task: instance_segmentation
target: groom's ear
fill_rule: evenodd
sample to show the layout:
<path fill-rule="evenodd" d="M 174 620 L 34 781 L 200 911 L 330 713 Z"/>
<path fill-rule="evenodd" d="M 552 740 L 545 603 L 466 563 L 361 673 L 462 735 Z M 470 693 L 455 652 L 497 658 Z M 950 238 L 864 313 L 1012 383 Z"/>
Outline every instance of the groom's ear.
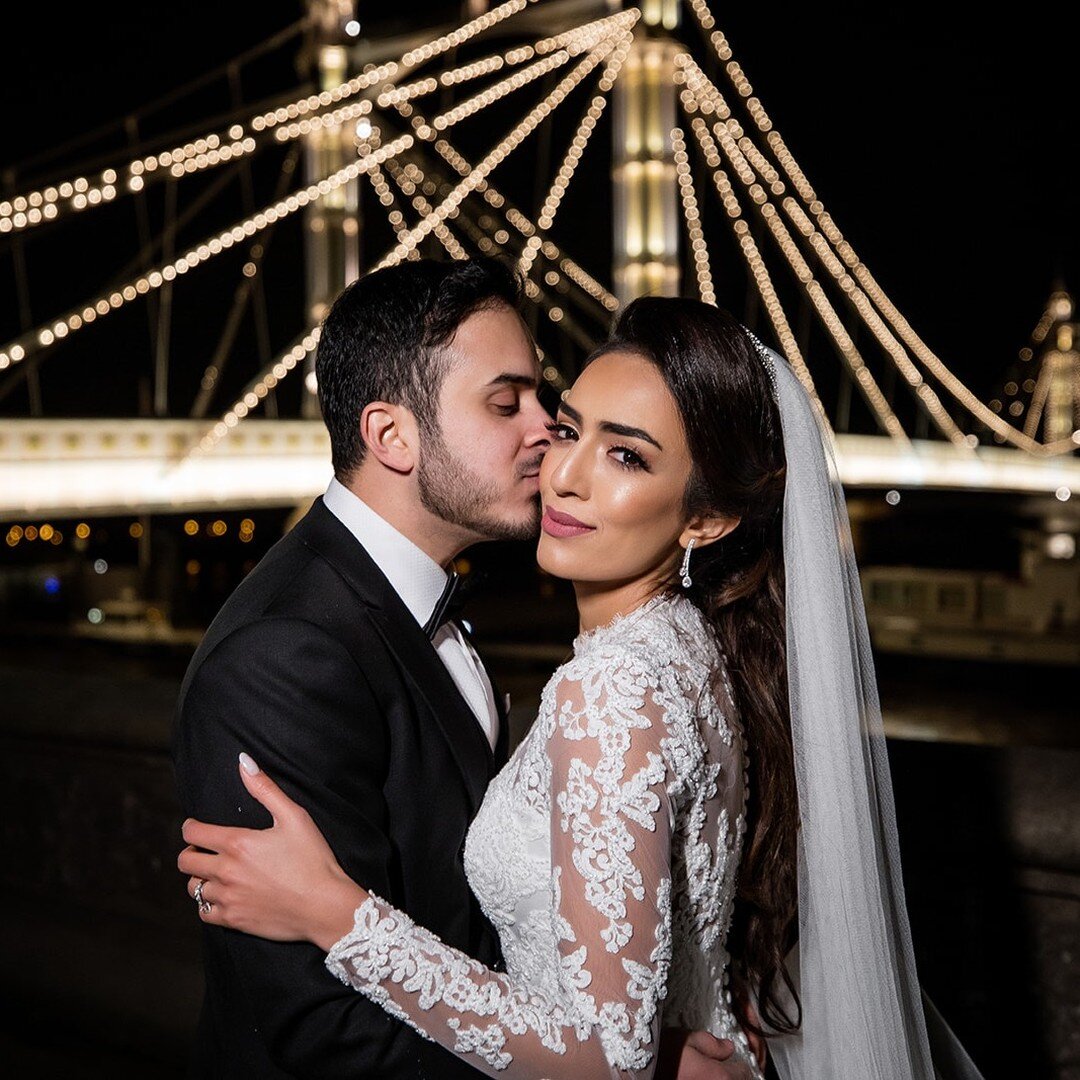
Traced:
<path fill-rule="evenodd" d="M 417 463 L 419 432 L 414 414 L 407 407 L 381 402 L 372 402 L 365 407 L 360 416 L 360 433 L 368 452 L 388 468 L 403 474 L 411 473 Z"/>

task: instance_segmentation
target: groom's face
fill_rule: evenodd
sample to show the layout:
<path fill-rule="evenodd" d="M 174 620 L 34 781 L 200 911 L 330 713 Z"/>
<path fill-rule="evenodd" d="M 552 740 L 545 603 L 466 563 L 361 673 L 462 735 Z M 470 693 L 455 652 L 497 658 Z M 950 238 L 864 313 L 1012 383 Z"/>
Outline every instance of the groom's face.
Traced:
<path fill-rule="evenodd" d="M 474 534 L 477 539 L 532 539 L 539 529 L 538 473 L 550 437 L 546 426 L 552 421 L 538 400 L 539 368 L 534 345 L 518 313 L 501 304 L 473 314 L 462 322 L 449 346 L 453 358 L 440 393 L 436 428 L 423 432 L 418 472 L 419 493 L 424 505 L 431 513 Z"/>

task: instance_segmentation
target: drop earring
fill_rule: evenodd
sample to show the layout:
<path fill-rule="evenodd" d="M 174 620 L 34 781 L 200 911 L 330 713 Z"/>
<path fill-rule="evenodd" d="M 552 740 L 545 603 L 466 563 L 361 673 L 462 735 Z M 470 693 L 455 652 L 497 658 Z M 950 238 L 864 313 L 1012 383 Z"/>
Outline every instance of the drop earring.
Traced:
<path fill-rule="evenodd" d="M 680 569 L 680 573 L 683 587 L 689 589 L 693 583 L 689 572 L 691 555 L 693 549 L 696 542 L 696 538 L 691 538 L 688 542 Z"/>

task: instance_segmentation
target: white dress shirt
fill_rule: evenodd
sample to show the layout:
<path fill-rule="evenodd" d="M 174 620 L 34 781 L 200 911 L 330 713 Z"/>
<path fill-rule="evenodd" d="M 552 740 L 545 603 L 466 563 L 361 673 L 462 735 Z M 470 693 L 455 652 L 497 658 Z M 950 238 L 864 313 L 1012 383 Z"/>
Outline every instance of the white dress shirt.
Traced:
<path fill-rule="evenodd" d="M 336 479 L 332 479 L 324 496 L 325 505 L 363 546 L 421 627 L 426 624 L 442 594 L 448 578 L 448 573 L 423 551 Z M 435 634 L 432 644 L 458 689 L 476 717 L 493 750 L 497 742 L 499 722 L 491 683 L 478 656 L 455 623 L 447 621 Z"/>

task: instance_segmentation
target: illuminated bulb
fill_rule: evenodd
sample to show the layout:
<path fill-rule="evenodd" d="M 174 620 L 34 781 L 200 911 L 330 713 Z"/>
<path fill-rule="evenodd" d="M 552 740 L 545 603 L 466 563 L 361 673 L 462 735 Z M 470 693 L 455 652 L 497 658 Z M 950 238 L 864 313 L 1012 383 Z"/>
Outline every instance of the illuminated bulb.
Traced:
<path fill-rule="evenodd" d="M 103 316 L 150 290 L 158 288 L 165 281 L 171 281 L 221 251 L 226 250 L 245 236 L 308 205 L 312 202 L 339 188 L 387 157 L 398 154 L 412 145 L 413 137 L 407 134 L 375 152 L 346 166 L 324 181 L 314 184 L 261 213 L 211 239 L 209 243 L 198 245 L 172 262 L 137 280 L 139 284 L 130 283 L 107 297 L 100 298 L 94 305 L 97 315 Z M 83 309 L 78 321 L 72 322 L 74 314 L 36 332 L 37 343 L 42 347 L 49 347 L 56 340 L 92 321 Z M 18 349 L 20 360 L 26 352 L 20 343 L 11 343 L 0 352 L 13 360 Z"/>
<path fill-rule="evenodd" d="M 1073 535 L 1066 533 L 1059 533 L 1047 536 L 1046 549 L 1048 557 L 1056 559 L 1072 559 L 1076 553 L 1076 539 Z"/>

